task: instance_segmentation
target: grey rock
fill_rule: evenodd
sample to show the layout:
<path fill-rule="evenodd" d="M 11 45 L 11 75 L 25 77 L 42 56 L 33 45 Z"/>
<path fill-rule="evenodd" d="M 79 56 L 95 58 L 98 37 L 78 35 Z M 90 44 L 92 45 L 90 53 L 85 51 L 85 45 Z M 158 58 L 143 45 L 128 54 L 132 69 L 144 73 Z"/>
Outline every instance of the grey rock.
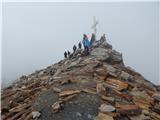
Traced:
<path fill-rule="evenodd" d="M 107 44 L 106 38 L 102 36 L 100 40 L 94 42 L 92 46 L 95 47 L 93 48 L 99 47 L 107 49 L 112 49 L 112 44 L 111 46 L 108 42 Z"/>
<path fill-rule="evenodd" d="M 81 117 L 83 115 L 81 113 L 77 112 L 76 111 L 76 116 Z"/>
<path fill-rule="evenodd" d="M 122 62 L 123 61 L 122 54 L 121 53 L 116 51 L 117 50 L 112 50 L 110 54 L 112 59 L 116 62 Z"/>
<path fill-rule="evenodd" d="M 97 115 L 96 118 L 95 116 L 93 120 L 99 120 Z"/>
<path fill-rule="evenodd" d="M 91 51 L 91 55 L 95 57 L 100 60 L 106 60 L 110 57 L 109 56 L 108 50 L 107 50 L 103 48 L 96 48 Z"/>
<path fill-rule="evenodd" d="M 154 94 L 153 97 L 154 99 L 160 102 L 160 94 Z"/>
<path fill-rule="evenodd" d="M 40 71 L 39 74 L 39 76 L 42 76 L 44 73 L 44 71 Z"/>
<path fill-rule="evenodd" d="M 71 63 L 68 67 L 69 68 L 76 66 L 79 62 L 80 61 L 75 61 Z"/>
<path fill-rule="evenodd" d="M 104 65 L 105 68 L 106 66 L 107 71 L 114 73 L 117 71 L 115 68 L 110 65 Z"/>
<path fill-rule="evenodd" d="M 77 67 L 80 62 L 82 58 L 81 57 L 76 60 L 71 62 L 69 66 L 68 65 L 67 69 L 74 67 Z"/>
<path fill-rule="evenodd" d="M 24 85 L 23 84 L 22 89 L 26 89 L 26 86 Z"/>
<path fill-rule="evenodd" d="M 136 72 L 132 67 L 128 66 L 126 68 L 131 71 Z"/>
<path fill-rule="evenodd" d="M 115 107 L 111 106 L 112 105 L 101 104 L 101 106 L 99 108 L 100 111 L 103 112 L 111 112 L 115 111 Z"/>
<path fill-rule="evenodd" d="M 104 41 L 100 44 L 99 48 L 100 47 L 108 49 L 112 49 L 112 45 L 111 45 L 105 41 Z"/>
<path fill-rule="evenodd" d="M 110 44 L 105 41 L 107 40 L 99 40 L 103 43 L 100 43 L 99 47 L 105 48 L 108 49 L 112 49 L 112 45 L 110 45 Z"/>
<path fill-rule="evenodd" d="M 83 50 L 79 48 L 75 51 L 74 55 L 75 54 L 76 55 L 81 54 Z"/>
<path fill-rule="evenodd" d="M 41 114 L 37 111 L 33 111 L 32 114 L 33 119 L 39 118 Z"/>
<path fill-rule="evenodd" d="M 141 77 L 135 79 L 136 83 L 140 86 L 144 86 L 141 88 L 145 89 L 148 89 L 154 91 L 156 91 L 156 89 L 154 85 L 149 81 L 148 81 L 141 76 Z"/>
<path fill-rule="evenodd" d="M 28 78 L 27 77 L 26 75 L 25 75 L 23 75 L 19 78 L 23 80 Z"/>
<path fill-rule="evenodd" d="M 54 75 L 55 76 L 59 75 L 60 74 L 62 70 L 60 69 L 58 69 Z"/>
<path fill-rule="evenodd" d="M 129 74 L 126 72 L 122 71 L 120 77 L 121 78 L 125 80 L 128 80 L 130 78 L 130 74 Z"/>
<path fill-rule="evenodd" d="M 88 119 L 92 119 L 92 116 L 89 114 L 87 115 Z"/>

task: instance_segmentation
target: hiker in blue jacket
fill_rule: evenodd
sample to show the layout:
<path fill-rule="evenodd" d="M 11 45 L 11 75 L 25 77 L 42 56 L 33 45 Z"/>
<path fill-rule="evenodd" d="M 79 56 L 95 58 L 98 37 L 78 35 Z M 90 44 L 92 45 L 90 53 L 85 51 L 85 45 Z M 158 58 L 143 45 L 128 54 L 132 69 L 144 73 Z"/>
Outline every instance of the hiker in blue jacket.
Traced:
<path fill-rule="evenodd" d="M 84 34 L 83 37 L 83 41 L 82 41 L 84 48 L 84 49 L 87 55 L 88 53 L 89 55 L 90 42 L 88 39 L 87 35 Z"/>

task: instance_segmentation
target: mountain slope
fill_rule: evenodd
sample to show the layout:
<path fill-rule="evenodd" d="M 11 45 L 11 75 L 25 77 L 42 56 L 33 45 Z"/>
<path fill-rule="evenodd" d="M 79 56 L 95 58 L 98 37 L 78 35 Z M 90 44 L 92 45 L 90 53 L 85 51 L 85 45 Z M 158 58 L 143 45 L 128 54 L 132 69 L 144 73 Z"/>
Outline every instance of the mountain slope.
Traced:
<path fill-rule="evenodd" d="M 1 111 L 3 120 L 29 120 L 33 119 L 44 120 L 160 120 L 160 94 L 159 87 L 146 80 L 143 76 L 131 68 L 124 65 L 122 54 L 112 49 L 112 46 L 106 42 L 106 40 L 102 38 L 101 40 L 97 41 L 93 44 L 89 55 L 85 55 L 85 53 L 82 49 L 78 49 L 76 52 L 71 54 L 70 58 L 67 58 L 55 64 L 27 76 L 23 76 L 9 87 L 2 90 L 2 94 L 1 101 L 2 99 Z"/>

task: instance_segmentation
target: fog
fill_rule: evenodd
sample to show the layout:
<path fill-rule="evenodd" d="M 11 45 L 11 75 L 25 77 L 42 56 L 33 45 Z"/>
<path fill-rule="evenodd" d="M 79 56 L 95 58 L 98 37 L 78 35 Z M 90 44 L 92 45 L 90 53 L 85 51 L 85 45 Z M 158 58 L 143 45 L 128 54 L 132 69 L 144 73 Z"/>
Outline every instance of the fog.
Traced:
<path fill-rule="evenodd" d="M 158 2 L 119 2 L 115 3 L 109 2 L 111 3 L 3 3 L 3 11 L 2 56 L 2 88 L 12 83 L 16 79 L 22 75 L 28 75 L 36 70 L 44 68 L 59 61 L 59 60 L 63 59 L 63 54 L 66 49 L 72 51 L 73 44 L 78 44 L 78 42 L 82 40 L 83 33 L 85 33 L 90 37 L 93 30 L 90 28 L 93 24 L 93 15 L 98 19 L 99 23 L 97 27 L 98 34 L 98 38 L 104 33 L 105 33 L 109 43 L 113 45 L 113 48 L 120 52 L 122 52 L 125 64 L 132 67 L 137 71 L 141 73 L 145 78 L 151 81 L 156 84 L 160 84 L 159 73 L 159 34 L 158 27 L 159 23 L 158 19 L 159 15 L 158 10 Z"/>

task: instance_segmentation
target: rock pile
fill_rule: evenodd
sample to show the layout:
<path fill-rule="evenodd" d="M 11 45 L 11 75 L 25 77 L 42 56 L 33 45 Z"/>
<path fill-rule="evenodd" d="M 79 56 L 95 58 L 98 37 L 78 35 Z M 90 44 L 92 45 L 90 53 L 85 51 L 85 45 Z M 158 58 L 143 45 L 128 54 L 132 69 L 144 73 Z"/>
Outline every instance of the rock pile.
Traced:
<path fill-rule="evenodd" d="M 22 76 L 15 82 L 10 86 L 2 90 L 1 99 L 2 102 L 1 107 L 2 120 L 71 120 L 160 120 L 160 87 L 153 84 L 145 79 L 142 75 L 138 73 L 130 67 L 126 67 L 123 62 L 122 54 L 112 49 L 112 46 L 106 42 L 106 40 L 101 39 L 93 44 L 92 48 L 89 56 L 83 56 L 83 50 L 76 51 L 73 57 L 64 59 L 57 63 L 27 76 Z"/>

